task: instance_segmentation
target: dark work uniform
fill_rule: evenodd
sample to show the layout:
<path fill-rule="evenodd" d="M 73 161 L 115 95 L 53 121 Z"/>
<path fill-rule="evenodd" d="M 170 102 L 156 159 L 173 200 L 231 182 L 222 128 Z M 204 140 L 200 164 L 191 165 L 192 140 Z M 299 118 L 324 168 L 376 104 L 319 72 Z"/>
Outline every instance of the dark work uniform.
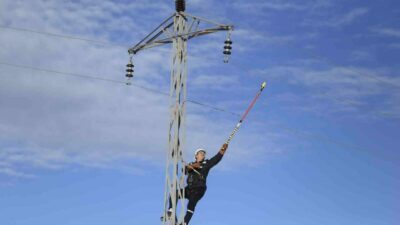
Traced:
<path fill-rule="evenodd" d="M 207 188 L 206 181 L 209 172 L 211 168 L 218 164 L 221 160 L 223 156 L 219 151 L 217 154 L 210 159 L 202 160 L 200 168 L 196 169 L 201 175 L 192 170 L 186 171 L 187 177 L 187 185 L 185 188 L 185 198 L 188 199 L 187 211 L 184 220 L 185 223 L 188 224 L 194 212 L 197 202 L 202 198 L 205 193 Z M 169 202 L 169 208 L 172 208 L 172 202 L 170 197 Z M 180 191 L 183 192 L 182 188 Z M 189 164 L 196 163 L 194 162 Z M 178 197 L 178 192 L 177 195 Z"/>

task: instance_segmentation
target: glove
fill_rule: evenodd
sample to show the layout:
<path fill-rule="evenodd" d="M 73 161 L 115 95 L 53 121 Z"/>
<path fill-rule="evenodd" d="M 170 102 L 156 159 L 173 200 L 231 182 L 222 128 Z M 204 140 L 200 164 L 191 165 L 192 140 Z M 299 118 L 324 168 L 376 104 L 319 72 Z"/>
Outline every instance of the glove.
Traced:
<path fill-rule="evenodd" d="M 192 167 L 196 169 L 197 169 L 201 167 L 201 163 L 200 162 L 196 162 L 196 163 L 191 164 Z"/>
<path fill-rule="evenodd" d="M 220 151 L 221 154 L 224 154 L 228 147 L 228 144 L 226 143 L 224 143 L 221 148 Z"/>
<path fill-rule="evenodd" d="M 198 162 L 194 163 L 192 163 L 188 165 L 187 164 L 187 168 L 189 168 L 191 170 L 195 169 L 199 169 L 201 166 L 202 165 Z"/>

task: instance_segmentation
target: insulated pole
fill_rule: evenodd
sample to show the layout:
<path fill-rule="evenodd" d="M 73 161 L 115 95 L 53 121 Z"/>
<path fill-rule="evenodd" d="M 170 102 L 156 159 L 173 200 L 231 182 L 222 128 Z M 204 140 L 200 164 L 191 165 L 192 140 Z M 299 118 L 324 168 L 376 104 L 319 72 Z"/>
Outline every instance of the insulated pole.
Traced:
<path fill-rule="evenodd" d="M 247 108 L 245 112 L 239 121 L 230 135 L 225 143 L 227 144 L 231 143 L 230 142 L 233 138 L 236 133 L 239 129 L 241 125 L 256 102 L 260 96 L 262 92 L 266 86 L 266 82 L 263 82 L 260 89 L 257 93 L 255 97 L 252 101 L 248 108 Z"/>

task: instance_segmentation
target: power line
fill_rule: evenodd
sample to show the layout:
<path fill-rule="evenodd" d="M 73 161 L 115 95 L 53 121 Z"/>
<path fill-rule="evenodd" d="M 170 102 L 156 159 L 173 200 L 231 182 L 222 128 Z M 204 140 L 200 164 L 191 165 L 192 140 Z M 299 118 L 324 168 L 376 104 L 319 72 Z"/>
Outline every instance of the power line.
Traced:
<path fill-rule="evenodd" d="M 376 81 L 387 84 L 388 85 L 395 87 L 400 88 L 400 85 L 396 83 L 390 82 L 392 81 L 385 80 L 375 75 L 370 74 L 366 73 L 363 73 L 359 71 L 356 71 L 356 74 L 360 75 L 358 76 L 363 76 Z M 330 64 L 335 66 L 335 64 L 331 62 L 327 62 L 329 63 L 330 63 Z"/>
<path fill-rule="evenodd" d="M 14 63 L 0 62 L 0 65 L 3 65 L 18 68 L 24 69 L 44 72 L 67 76 L 72 76 L 80 78 L 96 80 L 126 85 L 126 82 L 122 81 L 104 78 L 88 75 L 75 73 L 65 72 L 48 69 L 29 66 L 13 64 Z M 193 100 L 188 99 L 186 101 L 191 103 L 209 108 L 214 110 L 217 111 L 228 113 L 235 116 L 240 116 L 240 114 L 233 112 L 217 107 L 206 104 Z M 158 94 L 166 96 L 169 96 L 169 93 L 164 92 L 154 89 L 146 87 L 141 85 L 135 84 L 129 84 L 131 85 L 138 88 Z"/>
<path fill-rule="evenodd" d="M 131 46 L 123 44 L 119 44 L 108 42 L 90 39 L 79 37 L 67 35 L 53 33 L 42 31 L 35 30 L 23 28 L 16 27 L 2 26 L 0 24 L 0 29 L 4 29 L 16 31 L 21 32 L 35 33 L 36 34 L 45 35 L 54 37 L 67 39 L 72 40 L 82 41 L 94 43 L 99 45 L 108 46 L 114 46 L 119 47 L 128 48 Z"/>
<path fill-rule="evenodd" d="M 85 38 L 67 35 L 62 34 L 58 34 L 44 31 L 40 31 L 36 30 L 17 27 L 3 26 L 0 25 L 0 29 L 4 29 L 16 31 L 21 32 L 26 32 L 44 35 L 55 37 L 81 41 L 89 42 L 105 46 L 113 46 L 127 48 L 132 47 L 127 44 L 119 44 L 115 43 L 96 40 Z M 379 82 L 387 84 L 395 87 L 400 88 L 400 85 L 387 80 L 385 80 L 376 76 L 365 73 L 362 76 L 375 80 Z M 325 62 L 331 65 L 336 66 L 338 66 L 336 64 L 325 58 Z M 317 54 L 313 53 L 312 53 L 315 57 L 322 58 L 317 56 Z M 357 74 L 361 75 L 361 72 Z"/>
<path fill-rule="evenodd" d="M 214 110 L 217 111 L 224 112 L 230 114 L 234 116 L 236 116 L 240 117 L 241 115 L 238 113 L 237 113 L 230 111 L 220 108 L 210 105 L 205 104 L 197 101 L 191 100 L 185 100 L 187 101 L 197 105 L 203 106 Z"/>
<path fill-rule="evenodd" d="M 82 41 L 90 42 L 102 45 L 115 46 L 122 47 L 126 48 L 131 46 L 120 44 L 118 44 L 90 39 L 78 37 L 53 33 L 41 31 L 29 29 L 15 27 L 3 26 L 0 25 L 0 29 L 5 29 L 17 31 L 22 32 L 27 32 L 56 37 Z M 341 103 L 345 103 L 353 106 L 357 108 L 359 107 L 359 104 L 349 100 L 336 98 L 327 94 L 320 94 L 335 100 L 336 101 Z M 400 87 L 400 85 L 398 85 L 389 81 L 381 79 L 375 76 L 367 74 L 363 74 L 365 77 L 397 87 Z M 231 114 L 237 116 L 241 116 L 236 113 L 228 112 L 228 111 L 198 102 L 190 100 L 187 101 L 210 108 L 218 111 L 227 112 Z M 379 112 L 372 112 L 377 116 L 383 119 L 385 119 L 381 116 L 385 113 Z M 60 73 L 55 71 L 44 71 L 47 72 L 51 72 Z M 328 63 L 337 66 L 331 62 L 326 62 Z M 145 87 L 140 87 L 143 89 L 148 89 Z M 157 90 L 147 90 L 154 92 Z M 77 75 L 75 74 L 67 74 L 70 75 Z M 116 82 L 116 81 L 109 80 L 109 81 Z M 100 79 L 98 78 L 91 78 L 94 79 Z M 77 76 L 82 76 L 81 74 Z"/>
<path fill-rule="evenodd" d="M 39 34 L 44 35 L 72 40 L 84 41 L 102 45 L 110 46 L 125 47 L 123 48 L 129 47 L 128 45 L 118 44 L 107 42 L 84 38 L 41 31 L 29 29 L 14 27 L 4 26 L 0 26 L 0 29 L 5 29 L 12 30 L 20 32 L 26 32 Z M 81 74 L 57 71 L 48 69 L 38 68 L 28 66 L 12 64 L 10 63 L 0 62 L 0 64 L 15 67 L 57 74 L 77 77 L 89 79 L 98 80 L 109 82 L 123 84 L 127 82 L 115 80 L 103 78 Z M 230 114 L 234 116 L 240 116 L 240 114 L 227 110 L 217 107 L 192 100 L 185 100 L 188 102 L 214 110 Z M 328 137 L 317 137 L 315 135 L 311 135 L 315 137 L 319 140 L 323 142 L 327 141 L 340 146 L 353 146 L 359 149 L 366 149 L 345 143 L 338 142 L 335 140 Z M 328 97 L 338 102 L 348 104 L 359 108 L 358 104 L 349 100 L 345 100 L 334 97 L 327 94 L 320 93 L 320 94 Z M 166 96 L 169 96 L 169 94 L 158 90 L 135 84 L 132 84 L 132 86 L 148 91 Z M 295 134 L 310 137 L 309 133 L 288 127 L 285 128 L 285 130 L 290 131 Z M 368 74 L 364 74 L 366 77 L 398 87 L 398 85 L 390 82 Z M 383 118 L 376 113 L 374 113 L 377 117 Z M 329 64 L 334 65 L 331 61 Z"/>
<path fill-rule="evenodd" d="M 89 79 L 99 80 L 116 83 L 126 84 L 126 82 L 115 80 L 103 78 L 92 76 L 74 73 L 57 71 L 55 70 L 40 68 L 22 65 L 20 65 L 4 62 L 0 62 L 1 65 L 5 65 L 7 66 L 25 69 L 38 71 L 52 73 L 61 75 L 72 76 Z"/>
<path fill-rule="evenodd" d="M 364 147 L 358 146 L 356 145 L 338 141 L 332 138 L 326 136 L 313 134 L 294 128 L 287 126 L 283 124 L 279 124 L 279 128 L 286 130 L 294 134 L 299 137 L 305 137 L 311 140 L 316 140 L 324 143 L 328 142 L 337 146 L 341 147 L 345 147 L 350 149 L 361 150 L 368 150 Z M 57 74 L 59 75 L 72 76 L 85 79 L 90 79 L 97 80 L 119 84 L 124 84 L 125 86 L 127 82 L 115 80 L 97 77 L 83 74 L 64 72 L 53 70 L 22 65 L 12 64 L 13 63 L 0 62 L 0 65 L 10 66 L 11 67 L 24 69 L 44 72 Z M 234 116 L 241 116 L 240 114 L 227 110 L 217 107 L 192 100 L 185 100 L 191 103 L 209 108 L 218 111 L 230 114 Z M 131 84 L 132 86 L 148 91 L 165 96 L 169 96 L 169 94 L 158 90 L 139 85 L 135 84 Z"/>

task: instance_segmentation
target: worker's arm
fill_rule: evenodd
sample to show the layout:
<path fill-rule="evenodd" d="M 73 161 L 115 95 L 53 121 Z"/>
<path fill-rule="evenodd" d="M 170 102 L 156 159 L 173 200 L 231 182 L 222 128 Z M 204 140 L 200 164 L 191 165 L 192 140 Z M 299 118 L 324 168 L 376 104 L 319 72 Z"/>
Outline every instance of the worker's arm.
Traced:
<path fill-rule="evenodd" d="M 224 143 L 221 148 L 219 152 L 221 155 L 224 155 L 228 147 L 228 144 Z"/>
<path fill-rule="evenodd" d="M 208 167 L 211 168 L 216 165 L 220 162 L 228 147 L 228 144 L 224 143 L 226 144 L 223 144 L 218 153 L 214 156 L 208 161 Z"/>

